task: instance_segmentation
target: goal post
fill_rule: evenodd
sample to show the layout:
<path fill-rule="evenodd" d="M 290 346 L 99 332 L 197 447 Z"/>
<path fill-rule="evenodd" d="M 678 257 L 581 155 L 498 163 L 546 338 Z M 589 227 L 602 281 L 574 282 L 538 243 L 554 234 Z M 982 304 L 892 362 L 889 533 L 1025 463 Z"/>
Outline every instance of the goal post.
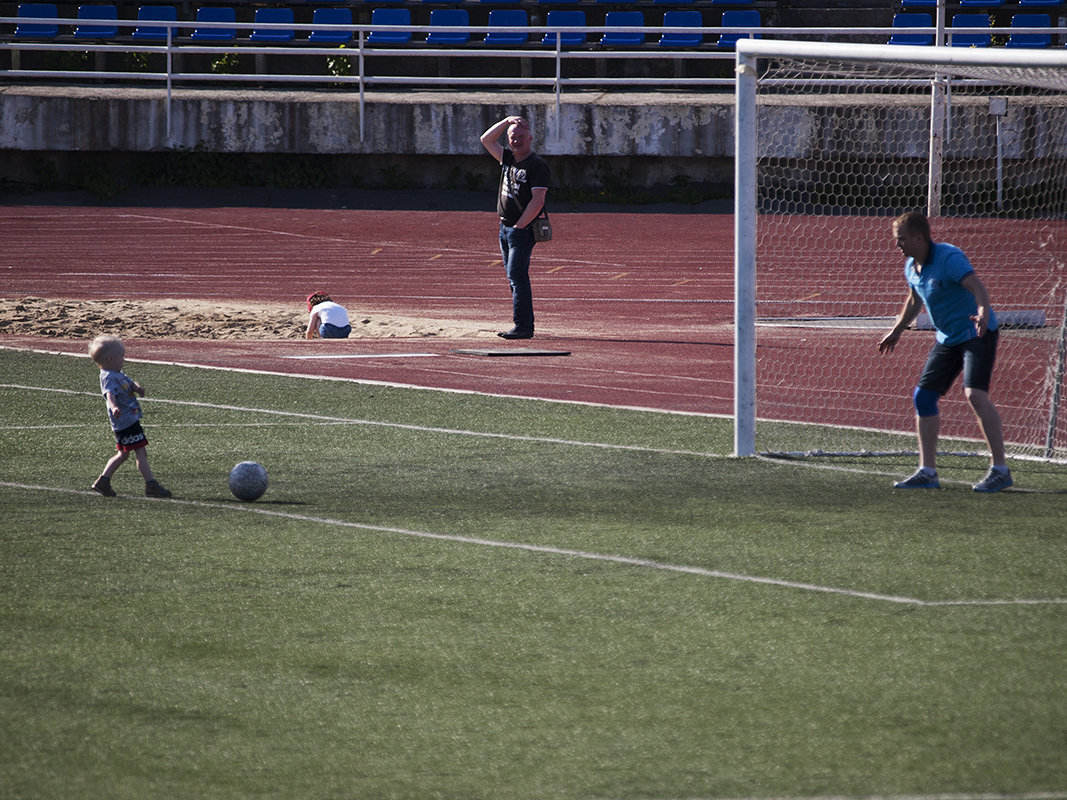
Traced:
<path fill-rule="evenodd" d="M 877 346 L 904 299 L 903 258 L 891 240 L 891 219 L 907 210 L 928 210 L 935 239 L 962 246 L 990 291 L 1003 327 L 992 394 L 1003 414 L 1010 456 L 1067 459 L 1067 414 L 1062 409 L 1067 318 L 1067 52 L 981 48 L 917 47 L 742 39 L 737 44 L 735 167 L 735 454 L 862 452 L 914 450 L 914 414 L 909 396 L 933 339 L 930 331 L 907 332 L 892 355 L 879 356 Z M 954 449 L 984 449 L 958 383 L 943 401 L 943 441 L 959 440 Z"/>
<path fill-rule="evenodd" d="M 737 61 L 735 131 L 735 271 L 734 279 L 735 329 L 734 372 L 734 451 L 737 456 L 755 455 L 756 413 L 756 391 L 755 376 L 756 354 L 756 261 L 755 238 L 757 214 L 756 195 L 756 163 L 757 117 L 755 97 L 757 75 L 755 59 L 742 60 L 739 49 Z M 742 96 L 749 98 L 749 102 L 740 102 Z"/>

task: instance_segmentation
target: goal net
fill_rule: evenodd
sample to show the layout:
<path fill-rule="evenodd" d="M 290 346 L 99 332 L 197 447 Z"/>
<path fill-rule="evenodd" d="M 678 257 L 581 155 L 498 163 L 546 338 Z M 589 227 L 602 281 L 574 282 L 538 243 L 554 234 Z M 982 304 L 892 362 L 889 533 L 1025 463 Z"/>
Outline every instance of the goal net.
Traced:
<path fill-rule="evenodd" d="M 1060 460 L 1067 458 L 1067 401 L 1064 390 L 1067 287 L 1067 53 L 743 40 L 739 47 L 737 83 L 735 453 L 899 453 L 915 449 L 912 392 L 934 337 L 924 314 L 903 337 L 892 354 L 879 355 L 878 345 L 905 299 L 904 260 L 892 237 L 891 219 L 908 210 L 925 210 L 930 217 L 934 239 L 961 246 L 988 288 L 1002 327 L 991 396 L 1001 411 L 1010 456 Z M 941 403 L 942 448 L 955 452 L 985 451 L 959 379 Z"/>

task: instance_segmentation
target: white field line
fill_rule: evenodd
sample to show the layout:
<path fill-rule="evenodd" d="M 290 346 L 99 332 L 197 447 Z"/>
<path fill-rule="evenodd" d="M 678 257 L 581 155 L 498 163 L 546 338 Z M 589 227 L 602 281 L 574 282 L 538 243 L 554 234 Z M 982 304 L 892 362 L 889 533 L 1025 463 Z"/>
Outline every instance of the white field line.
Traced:
<path fill-rule="evenodd" d="M 1005 599 L 932 601 L 735 573 L 614 555 L 528 544 L 411 530 L 299 515 L 248 506 L 188 500 L 168 500 L 176 504 L 241 511 L 288 519 L 431 539 L 534 552 L 724 579 L 917 606 L 967 606 L 1067 604 L 1067 598 L 1017 598 Z M 722 459 L 727 457 L 718 454 L 614 444 L 423 426 L 237 406 L 156 398 L 151 402 L 277 416 L 333 424 L 344 424 L 383 427 L 419 432 L 548 444 Z M 1 388 L 97 397 L 95 392 L 0 383 Z M 93 492 L 62 488 L 26 485 L 0 481 L 0 486 L 15 488 L 89 495 Z"/>
<path fill-rule="evenodd" d="M 155 398 L 145 398 L 144 402 L 151 404 L 167 404 L 264 415 L 325 423 L 389 428 L 417 432 L 536 443 L 671 455 L 697 456 L 707 458 L 729 458 L 715 453 L 585 441 L 492 432 L 424 426 L 383 421 L 321 415 L 302 412 L 295 412 L 213 403 Z M 99 397 L 99 393 L 77 390 L 29 386 L 14 384 L 0 384 L 0 389 L 13 389 L 21 391 L 35 391 L 94 397 Z"/>
<path fill-rule="evenodd" d="M 99 427 L 99 425 L 88 422 L 83 423 L 65 424 L 31 425 L 8 425 L 0 426 L 1 430 L 47 430 L 68 429 L 92 427 Z"/>
<path fill-rule="evenodd" d="M 144 358 L 127 358 L 126 363 L 141 363 L 264 376 L 374 386 L 451 394 L 468 395 L 521 400 L 533 402 L 633 411 L 678 416 L 688 416 L 712 418 L 729 418 L 730 414 L 665 409 L 656 407 L 537 397 L 442 387 L 358 378 L 349 378 L 309 373 L 300 373 L 210 365 Z M 0 345 L 0 349 L 79 358 L 85 358 L 84 354 L 53 350 Z"/>
<path fill-rule="evenodd" d="M 927 601 L 911 597 L 890 595 L 745 574 L 638 558 L 542 545 L 422 531 L 285 512 L 244 504 L 175 499 L 145 501 L 251 514 L 314 524 L 392 534 L 424 539 L 566 557 L 639 568 L 686 574 L 716 579 L 771 586 L 917 607 L 1015 605 L 1067 605 L 1067 598 Z M 0 486 L 15 489 L 61 493 L 96 497 L 91 491 L 0 481 Z"/>
<path fill-rule="evenodd" d="M 243 504 L 174 499 L 162 501 L 168 504 L 248 513 L 288 520 L 458 543 L 515 550 L 566 557 L 729 580 L 799 589 L 812 592 L 827 593 L 899 604 L 923 606 L 929 604 L 919 599 L 879 594 L 721 571 L 636 558 L 540 545 L 420 531 L 284 512 Z M 16 489 L 96 496 L 90 491 L 0 481 L 0 486 Z"/>
<path fill-rule="evenodd" d="M 797 797 L 758 797 L 736 798 L 714 798 L 714 800 L 1067 800 L 1067 790 L 1059 791 L 1028 793 L 965 793 L 947 794 L 872 795 L 862 796 L 832 795 Z"/>
<path fill-rule="evenodd" d="M 399 429 L 420 432 L 549 444 L 668 455 L 678 455 L 717 459 L 733 458 L 726 455 L 708 452 L 648 447 L 531 436 L 412 425 L 354 418 L 339 417 L 210 403 L 153 398 L 145 398 L 145 402 L 199 407 L 221 410 L 286 417 L 296 420 L 311 421 L 325 425 L 358 425 Z M 804 463 L 760 456 L 756 456 L 761 460 L 783 467 L 794 466 L 805 469 L 817 469 L 863 475 L 881 475 L 887 477 L 898 477 L 898 473 L 864 470 L 834 465 Z M 0 383 L 0 388 L 98 397 L 96 393 L 84 391 Z M 175 424 L 173 427 L 211 427 L 210 423 Z M 942 479 L 943 484 L 971 485 L 968 481 Z M 263 427 L 271 423 L 237 423 L 241 427 Z M 1031 490 L 1012 488 L 1013 492 L 1044 493 L 1039 490 Z M 64 427 L 60 426 L 33 426 L 38 427 Z"/>

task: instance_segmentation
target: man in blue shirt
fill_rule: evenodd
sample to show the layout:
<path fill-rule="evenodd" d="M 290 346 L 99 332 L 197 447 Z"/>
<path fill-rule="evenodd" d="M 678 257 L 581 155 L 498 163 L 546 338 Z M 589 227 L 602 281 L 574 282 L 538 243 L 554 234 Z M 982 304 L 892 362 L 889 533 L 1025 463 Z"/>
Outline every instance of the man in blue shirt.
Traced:
<path fill-rule="evenodd" d="M 919 448 L 919 469 L 910 477 L 894 484 L 895 488 L 940 488 L 936 467 L 937 443 L 940 431 L 939 399 L 945 395 L 962 370 L 964 377 L 964 392 L 974 412 L 991 455 L 991 464 L 988 474 L 972 488 L 979 492 L 995 492 L 1011 486 L 1013 481 L 1006 464 L 1001 418 L 988 393 L 995 359 L 999 332 L 997 320 L 986 289 L 962 250 L 950 244 L 933 242 L 927 217 L 920 212 L 909 212 L 893 220 L 893 232 L 898 247 L 906 257 L 905 274 L 909 292 L 892 328 L 879 342 L 879 352 L 885 354 L 892 352 L 904 330 L 912 323 L 924 306 L 936 331 L 936 340 L 913 395 Z"/>

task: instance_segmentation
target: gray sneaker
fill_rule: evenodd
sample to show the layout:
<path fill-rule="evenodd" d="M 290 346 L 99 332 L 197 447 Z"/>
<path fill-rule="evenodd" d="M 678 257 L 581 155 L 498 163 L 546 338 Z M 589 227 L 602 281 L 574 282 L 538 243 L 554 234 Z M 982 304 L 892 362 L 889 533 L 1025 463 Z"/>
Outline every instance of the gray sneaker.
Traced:
<path fill-rule="evenodd" d="M 895 489 L 939 489 L 940 485 L 938 477 L 936 473 L 932 474 L 927 473 L 920 469 L 907 479 L 893 483 Z"/>
<path fill-rule="evenodd" d="M 1013 485 L 1013 480 L 1009 471 L 1002 472 L 991 468 L 984 478 L 978 483 L 973 486 L 973 492 L 993 493 L 1009 487 Z"/>

